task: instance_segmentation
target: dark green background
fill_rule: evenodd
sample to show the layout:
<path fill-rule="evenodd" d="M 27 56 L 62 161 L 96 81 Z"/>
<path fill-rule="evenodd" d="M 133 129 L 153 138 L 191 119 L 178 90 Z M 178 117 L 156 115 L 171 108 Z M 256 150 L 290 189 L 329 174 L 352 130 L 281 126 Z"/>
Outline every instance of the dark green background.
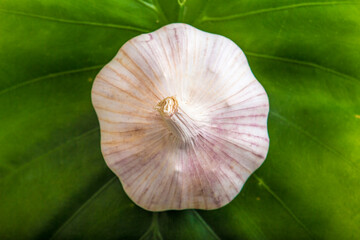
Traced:
<path fill-rule="evenodd" d="M 234 0 L 229 1 L 211 0 L 190 0 L 178 2 L 174 0 L 61 0 L 0 0 L 0 239 L 130 239 L 242 239 L 357 239 L 360 235 L 360 14 L 360 1 Z M 153 214 L 134 205 L 124 193 L 119 182 L 105 165 L 100 151 L 98 122 L 90 101 L 90 92 L 94 76 L 116 53 L 127 40 L 142 33 L 155 30 L 166 24 L 179 21 L 189 23 L 202 30 L 223 35 L 233 40 L 245 51 L 254 74 L 266 89 L 270 100 L 269 131 L 271 146 L 267 159 L 258 171 L 250 178 L 237 198 L 225 207 L 211 211 L 175 211 Z"/>

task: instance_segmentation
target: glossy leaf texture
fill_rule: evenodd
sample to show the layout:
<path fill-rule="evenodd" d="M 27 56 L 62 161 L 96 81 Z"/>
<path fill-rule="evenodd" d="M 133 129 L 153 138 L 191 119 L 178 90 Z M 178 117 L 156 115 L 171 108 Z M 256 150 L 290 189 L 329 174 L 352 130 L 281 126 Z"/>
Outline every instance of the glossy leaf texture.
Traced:
<path fill-rule="evenodd" d="M 0 239 L 354 239 L 360 236 L 360 20 L 360 1 L 232 0 L 227 1 L 213 0 L 80 0 L 76 1 L 34 0 L 0 0 Z M 202 30 L 223 35 L 231 39 L 244 50 L 254 74 L 267 91 L 270 101 L 269 133 L 271 143 L 267 160 L 249 180 L 235 200 L 219 210 L 207 211 L 171 211 L 153 214 L 134 205 L 125 194 L 119 182 L 105 164 L 100 151 L 99 127 L 90 99 L 90 92 L 94 76 L 116 53 L 127 40 L 139 34 L 155 30 L 171 22 L 186 22 Z"/>

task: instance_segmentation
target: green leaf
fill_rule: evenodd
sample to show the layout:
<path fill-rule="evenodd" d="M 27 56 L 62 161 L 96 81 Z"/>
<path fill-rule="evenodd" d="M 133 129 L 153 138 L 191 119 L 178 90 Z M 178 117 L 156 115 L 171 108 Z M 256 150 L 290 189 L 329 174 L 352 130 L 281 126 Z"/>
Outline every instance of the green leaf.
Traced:
<path fill-rule="evenodd" d="M 35 0 L 0 0 L 0 239 L 246 239 L 356 239 L 360 234 L 360 1 L 231 0 L 227 1 L 213 0 L 81 0 L 75 1 Z M 101 155 L 98 123 L 90 101 L 90 92 L 93 78 L 127 40 L 139 34 L 155 30 L 166 24 L 179 21 L 189 23 L 202 30 L 223 35 L 233 40 L 245 51 L 254 74 L 267 90 L 270 101 L 269 132 L 271 143 L 267 160 L 249 180 L 235 200 L 219 210 L 207 211 L 171 211 L 153 214 L 137 207 L 128 199 L 116 177 L 106 166 Z"/>

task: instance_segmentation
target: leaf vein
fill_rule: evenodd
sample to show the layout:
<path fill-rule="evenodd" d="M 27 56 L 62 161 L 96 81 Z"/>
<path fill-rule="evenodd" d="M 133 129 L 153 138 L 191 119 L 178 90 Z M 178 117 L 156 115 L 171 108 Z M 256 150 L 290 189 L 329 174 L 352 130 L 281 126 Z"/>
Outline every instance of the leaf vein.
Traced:
<path fill-rule="evenodd" d="M 288 213 L 307 233 L 311 239 L 314 239 L 313 235 L 309 229 L 306 226 L 295 214 L 285 203 L 268 185 L 264 182 L 264 180 L 259 177 L 254 173 L 253 176 L 257 179 L 259 183 L 270 195 L 276 199 L 279 203 Z"/>
<path fill-rule="evenodd" d="M 104 184 L 93 194 L 92 193 L 91 197 L 81 204 L 73 214 L 56 230 L 55 229 L 54 233 L 50 239 L 56 239 L 59 234 L 78 216 L 87 206 L 91 204 L 91 202 L 95 199 L 114 182 L 117 178 L 118 177 L 114 176 Z"/>
<path fill-rule="evenodd" d="M 101 65 L 97 65 L 83 68 L 70 70 L 53 73 L 43 76 L 28 80 L 4 89 L 0 90 L 0 96 L 9 92 L 25 86 L 28 85 L 33 84 L 40 81 L 66 75 L 79 73 L 89 71 L 95 70 L 99 69 L 105 65 L 103 64 Z"/>
<path fill-rule="evenodd" d="M 214 238 L 215 239 L 220 240 L 220 237 L 216 234 L 205 220 L 201 216 L 196 210 L 191 210 L 196 217 L 199 221 L 205 228 Z"/>
<path fill-rule="evenodd" d="M 353 81 L 358 81 L 359 83 L 360 79 L 338 71 L 330 68 L 328 68 L 318 64 L 310 62 L 287 58 L 275 56 L 262 54 L 251 52 L 246 51 L 246 55 L 254 57 L 261 58 L 289 63 L 305 66 L 314 68 L 333 74 L 343 78 L 346 80 L 350 80 L 347 82 L 354 84 Z"/>
<path fill-rule="evenodd" d="M 95 127 L 77 136 L 73 137 L 67 141 L 63 142 L 55 147 L 44 153 L 30 160 L 26 163 L 22 165 L 17 169 L 12 172 L 8 175 L 5 176 L 5 178 L 10 178 L 8 177 L 13 176 L 17 173 L 23 169 L 31 163 L 47 155 L 52 153 L 65 146 L 80 139 L 93 133 L 100 129 L 98 128 L 100 127 Z M 3 180 L 2 178 L 1 180 Z"/>
<path fill-rule="evenodd" d="M 129 30 L 143 33 L 144 32 L 149 32 L 150 30 L 137 27 L 134 26 L 122 25 L 107 23 L 103 23 L 86 21 L 82 21 L 67 19 L 58 18 L 41 15 L 30 13 L 25 12 L 15 11 L 4 9 L 0 9 L 0 12 L 7 14 L 17 15 L 22 16 L 40 19 L 50 21 L 63 23 L 68 24 L 85 25 L 99 27 L 110 28 L 126 30 Z"/>
<path fill-rule="evenodd" d="M 256 10 L 228 16 L 218 17 L 203 16 L 203 17 L 200 21 L 199 19 L 199 23 L 202 23 L 208 21 L 225 21 L 237 19 L 249 16 L 262 14 L 293 9 L 307 7 L 329 6 L 339 5 L 352 4 L 358 4 L 358 2 L 352 1 L 331 1 L 329 2 L 311 2 L 294 4 L 276 7 L 260 9 Z"/>
<path fill-rule="evenodd" d="M 341 153 L 336 150 L 332 147 L 324 143 L 316 137 L 314 136 L 309 132 L 305 130 L 299 126 L 294 123 L 293 123 L 284 117 L 280 115 L 280 114 L 273 111 L 270 111 L 270 114 L 285 122 L 295 129 L 296 130 L 308 137 L 314 142 L 318 144 L 318 145 L 322 147 L 326 150 L 332 153 L 338 157 L 339 157 L 349 163 L 351 166 L 356 168 L 359 169 L 359 168 L 352 160 L 347 158 Z"/>

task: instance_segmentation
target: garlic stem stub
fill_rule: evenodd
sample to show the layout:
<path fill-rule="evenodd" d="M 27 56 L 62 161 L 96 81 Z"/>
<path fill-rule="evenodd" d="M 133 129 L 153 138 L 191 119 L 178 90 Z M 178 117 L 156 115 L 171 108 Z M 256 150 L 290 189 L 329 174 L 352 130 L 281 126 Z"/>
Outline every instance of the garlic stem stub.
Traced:
<path fill-rule="evenodd" d="M 98 74 L 92 87 L 92 102 L 100 122 L 102 152 L 107 165 L 119 178 L 128 196 L 139 206 L 150 211 L 160 211 L 174 209 L 215 209 L 224 206 L 235 198 L 248 178 L 265 160 L 269 145 L 267 126 L 269 103 L 265 90 L 252 74 L 246 58 L 241 49 L 229 39 L 222 36 L 204 32 L 186 24 L 177 23 L 165 26 L 156 31 L 138 36 L 125 43 L 114 58 Z"/>

